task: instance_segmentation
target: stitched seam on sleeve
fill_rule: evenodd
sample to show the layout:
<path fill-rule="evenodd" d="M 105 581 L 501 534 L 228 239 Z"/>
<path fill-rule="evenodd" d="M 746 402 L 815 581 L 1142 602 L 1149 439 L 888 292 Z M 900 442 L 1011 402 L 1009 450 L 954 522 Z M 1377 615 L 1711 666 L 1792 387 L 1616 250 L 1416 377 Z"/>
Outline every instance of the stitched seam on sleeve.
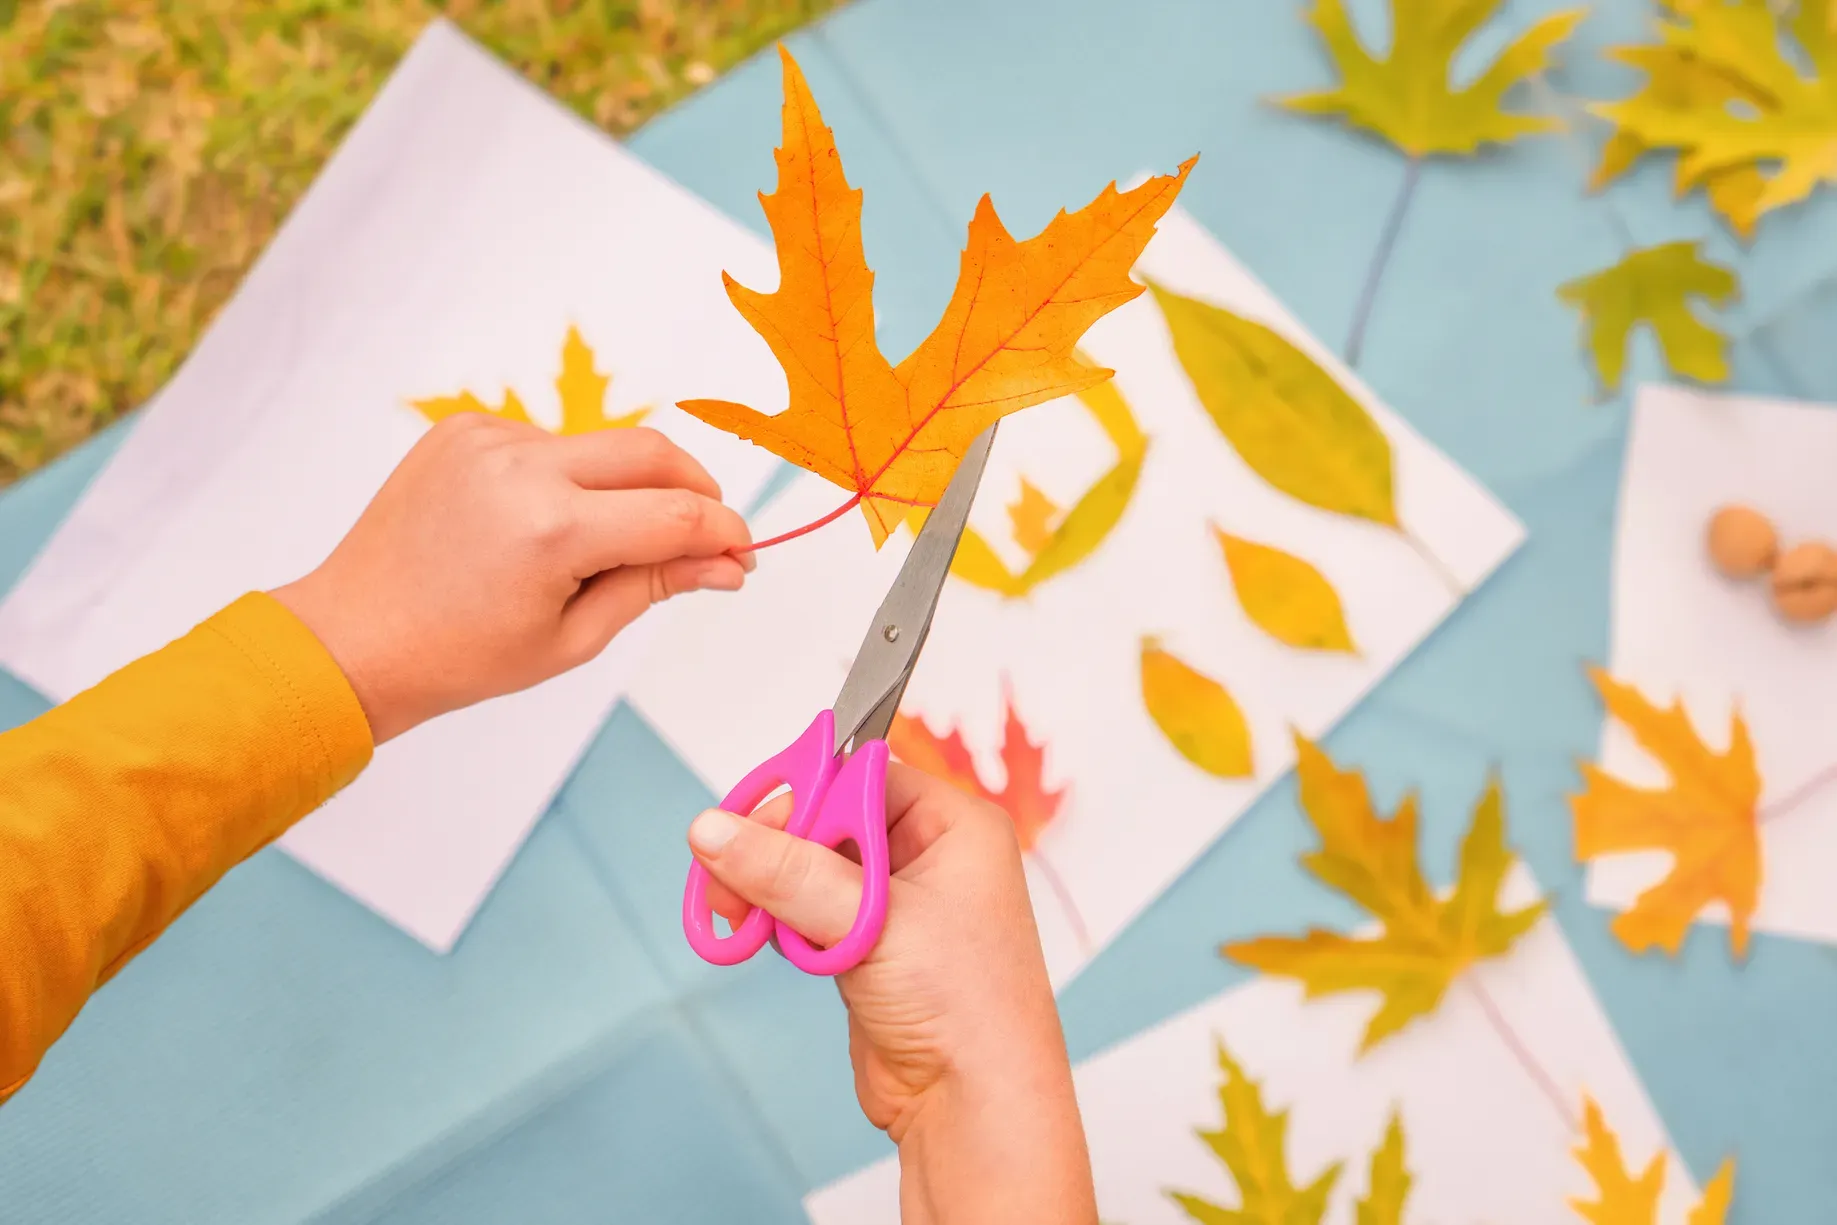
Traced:
<path fill-rule="evenodd" d="M 310 741 L 317 754 L 314 792 L 322 792 L 329 786 L 334 764 L 333 755 L 319 728 L 304 715 L 310 705 L 287 671 L 264 652 L 257 651 L 217 625 L 206 623 L 206 628 L 227 643 L 258 671 L 277 681 L 283 693 L 283 705 L 299 742 Z"/>

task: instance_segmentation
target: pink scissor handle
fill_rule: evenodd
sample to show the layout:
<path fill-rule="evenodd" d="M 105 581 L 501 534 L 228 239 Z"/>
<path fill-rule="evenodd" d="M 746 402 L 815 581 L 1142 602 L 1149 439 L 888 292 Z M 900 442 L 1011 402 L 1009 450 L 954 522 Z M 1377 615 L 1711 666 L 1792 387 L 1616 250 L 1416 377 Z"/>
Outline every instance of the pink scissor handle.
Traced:
<path fill-rule="evenodd" d="M 775 926 L 781 952 L 798 968 L 813 975 L 836 975 L 855 967 L 872 951 L 884 928 L 890 885 L 890 869 L 887 843 L 885 781 L 889 750 L 884 740 L 874 740 L 859 747 L 840 770 L 823 799 L 815 822 L 805 837 L 832 850 L 851 840 L 859 849 L 863 878 L 863 895 L 851 930 L 830 948 L 820 949 L 782 921 Z"/>
<path fill-rule="evenodd" d="M 833 712 L 824 710 L 792 745 L 745 776 L 720 803 L 721 810 L 747 817 L 779 787 L 788 786 L 793 794 L 793 810 L 785 831 L 800 837 L 807 836 L 819 813 L 831 783 L 841 766 L 835 757 Z M 774 931 L 772 915 L 756 907 L 729 936 L 719 936 L 706 892 L 711 877 L 698 860 L 691 864 L 684 895 L 683 920 L 685 934 L 695 953 L 714 965 L 735 965 L 757 954 Z"/>

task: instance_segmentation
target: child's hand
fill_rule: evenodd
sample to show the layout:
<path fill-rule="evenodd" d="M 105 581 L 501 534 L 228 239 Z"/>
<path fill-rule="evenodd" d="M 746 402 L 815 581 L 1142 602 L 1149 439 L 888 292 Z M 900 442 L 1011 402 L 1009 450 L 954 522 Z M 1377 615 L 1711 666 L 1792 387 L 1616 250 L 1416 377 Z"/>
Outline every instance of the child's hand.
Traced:
<path fill-rule="evenodd" d="M 1030 1220 L 1076 1223 L 1096 1221 L 1089 1168 L 1063 1038 L 1042 955 L 1012 825 L 1003 811 L 897 762 L 888 768 L 887 799 L 892 879 L 884 934 L 868 959 L 836 980 L 849 1014 L 850 1052 L 860 1107 L 901 1147 L 902 1219 L 909 1225 Z M 783 796 L 748 821 L 711 809 L 690 826 L 690 849 L 717 880 L 709 895 L 717 912 L 736 924 L 755 903 L 820 944 L 833 943 L 850 929 L 861 897 L 860 868 L 835 852 L 780 832 L 791 806 Z"/>
<path fill-rule="evenodd" d="M 377 744 L 439 714 L 540 682 L 589 660 L 652 603 L 697 588 L 738 589 L 753 559 L 731 555 L 751 542 L 743 518 L 720 502 L 720 488 L 698 462 L 656 431 L 635 427 L 560 438 L 534 427 L 467 412 L 441 421 L 409 452 L 332 555 L 313 573 L 273 593 L 314 632 L 346 673 L 365 711 Z"/>

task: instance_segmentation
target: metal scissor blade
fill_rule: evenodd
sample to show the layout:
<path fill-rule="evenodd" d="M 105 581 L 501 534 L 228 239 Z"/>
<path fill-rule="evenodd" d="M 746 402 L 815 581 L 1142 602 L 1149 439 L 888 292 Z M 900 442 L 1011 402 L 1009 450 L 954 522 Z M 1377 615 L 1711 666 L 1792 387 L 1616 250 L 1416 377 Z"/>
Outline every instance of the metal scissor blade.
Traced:
<path fill-rule="evenodd" d="M 865 637 L 834 706 L 837 747 L 855 740 L 883 739 L 929 631 L 933 613 L 967 522 L 997 428 L 993 423 L 969 446 L 938 504 L 927 517 L 908 556 Z"/>

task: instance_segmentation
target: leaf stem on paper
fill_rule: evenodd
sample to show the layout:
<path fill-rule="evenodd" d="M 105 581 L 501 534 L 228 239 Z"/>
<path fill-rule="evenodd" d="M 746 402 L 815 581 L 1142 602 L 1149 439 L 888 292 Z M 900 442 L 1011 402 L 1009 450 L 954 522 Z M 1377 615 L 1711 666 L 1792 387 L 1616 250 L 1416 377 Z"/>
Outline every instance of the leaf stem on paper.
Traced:
<path fill-rule="evenodd" d="M 1046 880 L 1069 923 L 1084 955 L 1088 957 L 1094 955 L 1095 949 L 1082 915 L 1063 880 L 1042 851 L 1035 848 L 1029 852 L 1042 877 Z"/>
<path fill-rule="evenodd" d="M 1816 793 L 1837 780 L 1837 762 L 1827 766 L 1807 779 L 1789 793 L 1762 806 L 1757 815 L 1758 822 L 1765 823 L 1785 815 Z"/>
<path fill-rule="evenodd" d="M 1386 220 L 1355 309 L 1345 351 L 1345 360 L 1349 366 L 1356 367 L 1360 358 L 1364 335 L 1383 275 L 1399 236 L 1402 224 L 1420 178 L 1422 158 L 1413 156 L 1407 160 L 1403 179 L 1396 199 Z"/>
<path fill-rule="evenodd" d="M 1438 578 L 1457 602 L 1469 594 L 1469 586 L 1431 548 L 1423 539 L 1412 530 L 1399 523 L 1396 529 L 1410 547 L 1435 573 Z"/>
<path fill-rule="evenodd" d="M 1554 1078 L 1534 1057 L 1526 1044 L 1482 985 L 1469 976 L 1463 980 L 1492 1027 L 1515 1060 L 1557 1112 L 1565 1128 L 1575 1130 L 1577 1122 L 1568 1098 Z"/>

